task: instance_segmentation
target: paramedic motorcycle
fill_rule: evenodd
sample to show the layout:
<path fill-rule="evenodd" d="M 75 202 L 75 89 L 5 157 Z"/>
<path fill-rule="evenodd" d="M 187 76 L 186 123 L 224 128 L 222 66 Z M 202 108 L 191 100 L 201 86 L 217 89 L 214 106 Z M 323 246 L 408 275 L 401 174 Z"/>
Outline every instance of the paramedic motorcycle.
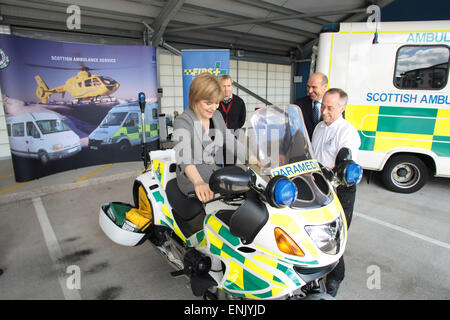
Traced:
<path fill-rule="evenodd" d="M 239 141 L 247 146 L 248 165 L 226 166 L 214 172 L 209 182 L 211 189 L 217 197 L 203 205 L 197 198 L 184 196 L 177 187 L 175 151 L 171 149 L 150 152 L 150 164 L 135 181 L 133 187 L 135 209 L 147 213 L 148 221 L 133 232 L 119 228 L 107 216 L 108 204 L 103 205 L 100 211 L 100 224 L 105 233 L 115 242 L 125 245 L 137 245 L 148 239 L 157 248 L 174 268 L 173 276 L 185 275 L 189 278 L 193 294 L 209 299 L 225 298 L 312 299 L 333 298 L 326 294 L 323 278 L 334 268 L 345 249 L 347 238 L 346 220 L 340 203 L 334 192 L 332 183 L 357 184 L 362 176 L 361 167 L 352 161 L 348 154 L 342 153 L 338 160 L 336 172 L 329 172 L 329 179 L 325 178 L 318 162 L 314 160 L 310 142 L 305 133 L 301 111 L 296 105 L 264 107 L 254 112 L 239 136 Z"/>

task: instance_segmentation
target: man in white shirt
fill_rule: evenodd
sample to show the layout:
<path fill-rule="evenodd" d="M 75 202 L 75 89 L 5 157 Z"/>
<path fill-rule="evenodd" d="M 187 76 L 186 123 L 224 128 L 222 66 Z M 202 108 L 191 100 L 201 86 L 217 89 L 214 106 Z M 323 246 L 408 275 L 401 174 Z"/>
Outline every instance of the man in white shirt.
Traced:
<path fill-rule="evenodd" d="M 336 88 L 331 88 L 324 94 L 321 107 L 322 121 L 317 124 L 312 137 L 312 145 L 316 158 L 321 164 L 329 169 L 333 169 L 335 165 L 335 160 L 338 153 L 341 148 L 346 147 L 350 149 L 352 153 L 352 159 L 356 161 L 358 151 L 361 143 L 359 135 L 356 129 L 347 121 L 343 117 L 348 98 L 347 94 L 343 90 Z M 348 228 L 351 222 L 356 193 L 356 186 L 347 187 L 343 186 L 339 186 L 336 190 L 337 195 L 342 205 L 346 217 Z M 345 269 L 343 256 L 333 271 L 327 275 L 327 292 L 335 297 L 341 281 L 344 279 Z"/>
<path fill-rule="evenodd" d="M 315 155 L 320 163 L 329 169 L 334 168 L 336 155 L 342 147 L 347 147 L 351 149 L 352 153 L 352 159 L 356 161 L 358 151 L 361 143 L 359 135 L 357 131 L 349 122 L 344 119 L 342 115 L 345 109 L 348 98 L 345 92 L 339 89 L 333 89 L 326 91 L 327 99 L 323 98 L 321 109 L 322 117 L 323 121 L 319 122 L 313 133 L 312 142 Z M 341 99 L 341 91 L 344 95 Z"/>

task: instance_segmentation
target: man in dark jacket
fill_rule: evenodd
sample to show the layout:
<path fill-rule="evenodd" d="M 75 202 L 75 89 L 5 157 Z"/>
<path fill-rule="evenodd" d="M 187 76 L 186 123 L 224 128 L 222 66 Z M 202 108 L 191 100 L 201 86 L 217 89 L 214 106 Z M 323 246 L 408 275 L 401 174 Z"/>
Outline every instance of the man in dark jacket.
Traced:
<path fill-rule="evenodd" d="M 302 110 L 303 116 L 310 140 L 312 140 L 312 137 L 314 129 L 321 119 L 321 103 L 323 96 L 327 89 L 328 83 L 328 79 L 326 75 L 322 73 L 318 72 L 311 75 L 308 80 L 307 85 L 307 93 L 308 95 L 295 101 L 295 104 L 299 106 Z"/>
<path fill-rule="evenodd" d="M 246 117 L 246 109 L 244 101 L 240 97 L 236 95 L 232 94 L 233 85 L 233 81 L 230 75 L 222 75 L 219 79 L 224 89 L 225 96 L 224 100 L 220 102 L 218 110 L 219 110 L 223 117 L 228 129 L 232 129 L 235 130 L 240 128 L 244 125 Z"/>

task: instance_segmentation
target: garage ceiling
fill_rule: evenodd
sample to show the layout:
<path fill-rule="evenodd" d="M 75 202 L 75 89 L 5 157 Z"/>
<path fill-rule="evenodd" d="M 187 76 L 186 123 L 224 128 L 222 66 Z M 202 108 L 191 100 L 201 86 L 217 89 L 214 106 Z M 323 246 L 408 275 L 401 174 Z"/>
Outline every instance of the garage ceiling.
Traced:
<path fill-rule="evenodd" d="M 325 24 L 347 21 L 361 21 L 367 17 L 366 8 L 371 4 L 376 4 L 381 8 L 395 0 L 368 1 L 360 0 L 265 0 L 116 0 L 0 0 L 0 9 L 1 23 L 10 27 L 12 34 L 52 40 L 109 44 L 146 44 L 159 45 L 171 50 L 206 48 L 223 48 L 231 50 L 231 54 L 239 58 L 256 59 L 273 59 L 287 62 L 305 57 L 318 38 L 321 29 Z M 66 22 L 71 15 L 66 9 L 71 5 L 78 5 L 81 11 L 80 29 L 69 30 Z"/>

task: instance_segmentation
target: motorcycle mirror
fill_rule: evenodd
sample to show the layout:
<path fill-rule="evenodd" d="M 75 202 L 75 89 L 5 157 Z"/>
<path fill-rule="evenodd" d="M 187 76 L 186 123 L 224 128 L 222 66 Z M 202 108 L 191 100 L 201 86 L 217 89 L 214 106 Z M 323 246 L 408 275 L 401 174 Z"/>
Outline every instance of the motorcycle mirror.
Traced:
<path fill-rule="evenodd" d="M 351 160 L 352 158 L 352 153 L 350 149 L 346 147 L 344 147 L 340 149 L 336 157 L 335 162 L 335 167 L 337 167 L 344 161 Z"/>
<path fill-rule="evenodd" d="M 319 162 L 319 165 L 322 171 L 322 172 L 326 179 L 330 181 L 330 182 L 333 181 L 334 173 L 333 171 L 329 169 L 324 166 Z"/>
<path fill-rule="evenodd" d="M 146 98 L 145 93 L 141 92 L 138 95 L 138 100 L 141 112 L 142 113 L 146 112 L 145 111 L 145 102 Z"/>
<path fill-rule="evenodd" d="M 209 182 L 210 189 L 215 193 L 222 195 L 242 194 L 248 192 L 250 189 L 250 177 L 248 173 L 241 168 L 236 166 L 229 166 L 220 169 L 214 172 L 211 176 Z"/>

